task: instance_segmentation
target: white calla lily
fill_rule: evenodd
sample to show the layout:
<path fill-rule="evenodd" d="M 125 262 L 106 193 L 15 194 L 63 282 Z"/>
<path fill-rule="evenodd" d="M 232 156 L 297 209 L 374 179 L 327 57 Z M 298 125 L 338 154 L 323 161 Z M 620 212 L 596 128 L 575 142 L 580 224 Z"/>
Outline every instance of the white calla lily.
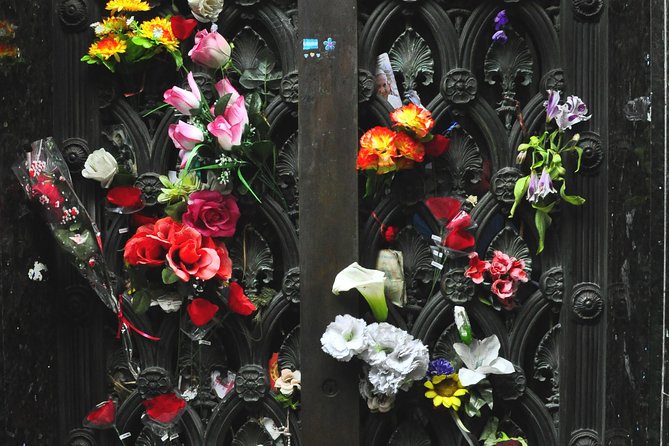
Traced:
<path fill-rule="evenodd" d="M 369 305 L 376 320 L 383 321 L 387 320 L 388 309 L 384 292 L 384 285 L 385 273 L 381 271 L 363 268 L 356 262 L 354 262 L 339 273 L 336 277 L 332 287 L 332 293 L 336 295 L 343 291 L 348 291 L 355 287 L 361 293 Z"/>
<path fill-rule="evenodd" d="M 85 162 L 84 167 L 81 173 L 84 178 L 91 179 L 99 182 L 103 188 L 108 188 L 113 180 L 114 177 L 118 171 L 118 165 L 116 160 L 113 155 L 101 148 L 91 153 Z"/>
<path fill-rule="evenodd" d="M 461 384 L 466 387 L 477 384 L 489 374 L 509 374 L 515 371 L 513 364 L 509 361 L 499 356 L 500 342 L 495 334 L 482 340 L 474 339 L 470 345 L 459 343 L 455 343 L 453 347 L 462 360 L 466 367 L 462 367 L 458 373 Z"/>

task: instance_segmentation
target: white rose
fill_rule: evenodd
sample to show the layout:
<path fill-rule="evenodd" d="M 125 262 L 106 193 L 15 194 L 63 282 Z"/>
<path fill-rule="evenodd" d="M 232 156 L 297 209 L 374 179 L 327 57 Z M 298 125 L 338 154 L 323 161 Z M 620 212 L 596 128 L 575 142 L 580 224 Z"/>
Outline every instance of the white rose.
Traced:
<path fill-rule="evenodd" d="M 321 338 L 322 350 L 326 353 L 338 360 L 346 362 L 350 360 L 354 355 L 358 354 L 365 349 L 364 338 L 364 331 L 366 324 L 364 320 L 355 318 L 349 314 L 336 316 L 335 321 L 329 324 Z"/>
<path fill-rule="evenodd" d="M 216 22 L 223 8 L 224 2 L 223 0 L 188 0 L 189 6 L 195 18 L 201 22 Z"/>
<path fill-rule="evenodd" d="M 281 371 L 281 375 L 275 382 L 275 388 L 279 389 L 282 394 L 289 396 L 293 394 L 294 388 L 301 389 L 301 373 L 299 370 L 293 371 L 289 369 L 284 369 Z"/>
<path fill-rule="evenodd" d="M 100 182 L 103 188 L 108 188 L 118 170 L 118 165 L 116 160 L 110 153 L 103 149 L 98 149 L 90 154 L 86 160 L 82 174 L 83 177 Z"/>

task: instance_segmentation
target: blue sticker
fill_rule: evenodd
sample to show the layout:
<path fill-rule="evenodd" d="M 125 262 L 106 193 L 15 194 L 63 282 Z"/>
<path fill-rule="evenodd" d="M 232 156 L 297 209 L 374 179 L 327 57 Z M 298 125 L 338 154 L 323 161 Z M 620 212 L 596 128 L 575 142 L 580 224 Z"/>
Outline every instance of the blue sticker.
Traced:
<path fill-rule="evenodd" d="M 332 38 L 330 37 L 325 41 L 323 42 L 323 46 L 324 44 L 325 51 L 333 51 L 335 48 L 336 41 L 332 40 Z"/>
<path fill-rule="evenodd" d="M 318 49 L 319 45 L 318 39 L 303 39 L 303 50 L 306 51 Z"/>

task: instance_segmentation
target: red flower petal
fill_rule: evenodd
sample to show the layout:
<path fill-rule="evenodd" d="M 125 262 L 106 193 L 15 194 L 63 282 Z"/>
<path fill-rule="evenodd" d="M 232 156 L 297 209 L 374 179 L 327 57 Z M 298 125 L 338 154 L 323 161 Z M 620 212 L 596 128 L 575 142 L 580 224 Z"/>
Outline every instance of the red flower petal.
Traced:
<path fill-rule="evenodd" d="M 436 134 L 432 140 L 424 144 L 425 146 L 425 154 L 431 156 L 436 157 L 440 156 L 448 150 L 450 142 L 450 139 L 440 134 Z"/>
<path fill-rule="evenodd" d="M 195 298 L 187 307 L 187 311 L 193 324 L 198 327 L 201 327 L 209 323 L 213 318 L 219 309 L 219 306 L 214 304 L 203 298 Z"/>
<path fill-rule="evenodd" d="M 228 305 L 231 311 L 244 316 L 247 316 L 251 314 L 256 310 L 256 306 L 244 294 L 243 288 L 235 282 L 231 282 L 229 286 L 229 298 Z"/>
<path fill-rule="evenodd" d="M 425 204 L 435 218 L 444 224 L 452 220 L 461 208 L 461 203 L 458 199 L 449 197 L 432 197 L 425 200 Z"/>
<path fill-rule="evenodd" d="M 170 18 L 171 25 L 173 34 L 177 39 L 182 40 L 188 39 L 197 25 L 197 21 L 194 19 L 186 19 L 182 16 L 175 15 Z"/>
<path fill-rule="evenodd" d="M 276 381 L 280 376 L 278 365 L 278 352 L 274 352 L 270 358 L 268 362 L 268 368 L 270 383 L 270 388 L 273 389 Z"/>
<path fill-rule="evenodd" d="M 111 427 L 115 423 L 116 409 L 116 402 L 110 398 L 109 400 L 103 403 L 88 413 L 84 421 L 84 426 L 91 428 L 103 429 Z"/>
<path fill-rule="evenodd" d="M 165 424 L 173 423 L 177 418 L 182 413 L 186 406 L 186 402 L 174 393 L 170 393 L 168 394 L 162 394 L 144 401 L 143 404 L 150 419 Z"/>
<path fill-rule="evenodd" d="M 124 186 L 125 187 L 117 187 L 110 189 L 107 195 L 107 199 L 110 203 L 120 207 L 131 208 L 135 208 L 142 205 L 141 194 L 140 188 Z"/>
<path fill-rule="evenodd" d="M 453 219 L 446 225 L 446 229 L 452 231 L 456 231 L 462 229 L 467 229 L 471 224 L 471 216 L 467 212 L 463 211 L 459 211 Z"/>
<path fill-rule="evenodd" d="M 154 224 L 158 219 L 155 217 L 148 216 L 140 213 L 133 213 L 135 214 L 131 214 L 131 221 L 133 225 L 134 226 L 139 227 L 148 224 Z"/>
<path fill-rule="evenodd" d="M 396 239 L 397 233 L 397 228 L 394 226 L 387 226 L 383 232 L 383 236 L 386 241 L 390 243 L 391 242 L 392 242 Z"/>
<path fill-rule="evenodd" d="M 465 251 L 475 246 L 475 240 L 473 235 L 468 232 L 464 230 L 459 230 L 450 233 L 443 242 L 445 247 L 446 246 L 451 249 L 461 251 Z"/>

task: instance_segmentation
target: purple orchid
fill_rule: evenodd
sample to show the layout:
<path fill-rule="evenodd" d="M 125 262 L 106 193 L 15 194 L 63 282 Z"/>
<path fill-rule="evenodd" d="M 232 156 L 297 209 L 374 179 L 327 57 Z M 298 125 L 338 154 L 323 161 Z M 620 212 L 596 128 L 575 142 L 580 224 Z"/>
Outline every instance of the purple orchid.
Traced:
<path fill-rule="evenodd" d="M 572 126 L 576 124 L 590 119 L 592 115 L 587 115 L 588 111 L 586 104 L 577 96 L 569 96 L 563 105 L 559 107 L 561 112 L 556 117 L 556 122 L 559 128 L 563 131 L 567 129 L 571 129 Z"/>
<path fill-rule="evenodd" d="M 508 42 L 508 37 L 504 31 L 502 30 L 498 30 L 500 31 L 495 32 L 492 37 L 493 42 L 504 43 Z"/>
<path fill-rule="evenodd" d="M 537 191 L 538 191 L 539 183 L 538 178 L 535 171 L 531 170 L 530 178 L 527 193 L 527 200 L 532 203 L 538 200 Z"/>
<path fill-rule="evenodd" d="M 456 372 L 448 360 L 441 358 L 437 358 L 439 359 L 432 360 L 429 364 L 427 375 L 431 377 L 439 375 L 450 375 Z"/>
<path fill-rule="evenodd" d="M 540 178 L 538 183 L 538 187 L 536 193 L 538 196 L 538 198 L 544 198 L 550 194 L 557 192 L 553 185 L 551 177 L 547 170 L 543 168 L 542 174 Z"/>
<path fill-rule="evenodd" d="M 506 14 L 506 10 L 503 9 L 498 12 L 494 19 L 495 29 L 497 31 L 501 30 L 501 28 L 509 22 L 509 20 Z"/>
<path fill-rule="evenodd" d="M 550 121 L 558 116 L 561 112 L 559 104 L 560 99 L 560 95 L 559 91 L 551 90 L 547 90 L 548 94 L 548 100 L 543 104 L 546 108 L 546 122 L 550 122 Z"/>

